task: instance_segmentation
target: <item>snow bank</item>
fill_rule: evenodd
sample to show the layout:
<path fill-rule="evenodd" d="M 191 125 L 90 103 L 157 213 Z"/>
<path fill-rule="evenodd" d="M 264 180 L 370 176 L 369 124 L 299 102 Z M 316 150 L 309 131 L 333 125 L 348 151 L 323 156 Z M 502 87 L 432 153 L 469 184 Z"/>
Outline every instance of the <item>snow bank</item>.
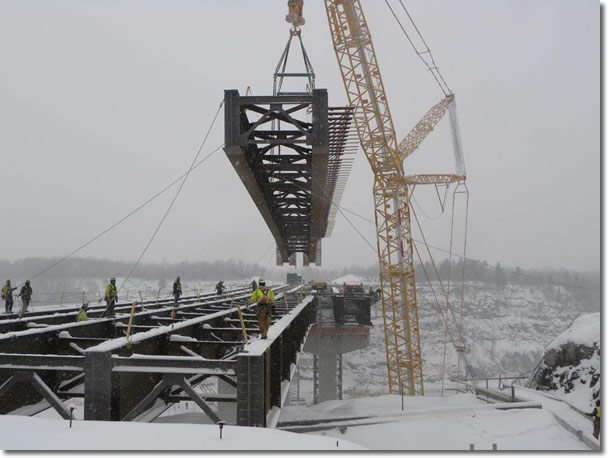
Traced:
<path fill-rule="evenodd" d="M 320 436 L 315 437 L 264 428 L 242 427 L 226 425 L 223 429 L 223 438 L 219 439 L 219 428 L 214 425 L 170 424 L 148 424 L 125 422 L 74 421 L 70 430 L 69 421 L 4 415 L 0 417 L 0 445 L 3 450 L 180 450 L 365 450 L 365 447 L 357 445 L 346 440 Z"/>
<path fill-rule="evenodd" d="M 584 315 L 577 318 L 569 328 L 552 341 L 548 347 L 548 349 L 556 349 L 570 342 L 577 344 L 585 345 L 591 347 L 596 343 L 600 343 L 600 326 L 601 320 L 600 313 L 594 313 L 592 314 Z"/>
<path fill-rule="evenodd" d="M 401 397 L 396 395 L 326 402 L 310 408 L 284 408 L 281 414 L 281 421 L 352 416 L 378 416 L 379 424 L 345 426 L 322 432 L 301 434 L 267 428 L 252 428 L 227 425 L 223 430 L 223 439 L 219 440 L 219 428 L 212 424 L 191 424 L 205 414 L 192 412 L 186 414 L 163 417 L 164 423 L 100 422 L 76 420 L 70 430 L 69 421 L 53 418 L 35 418 L 11 415 L 0 416 L 0 444 L 4 450 L 202 450 L 278 450 L 295 451 L 318 450 L 457 450 L 468 451 L 471 443 L 478 450 L 490 450 L 495 443 L 499 451 L 510 450 L 588 450 L 587 446 L 574 435 L 565 430 L 545 407 L 545 403 L 562 404 L 542 397 L 543 409 L 517 409 L 499 412 L 469 394 L 446 397 L 404 397 L 404 411 L 401 410 Z M 564 419 L 573 415 L 581 417 L 580 429 L 589 429 L 590 422 L 575 412 L 567 410 L 563 412 Z M 523 397 L 528 395 L 541 396 L 532 392 L 524 392 Z"/>

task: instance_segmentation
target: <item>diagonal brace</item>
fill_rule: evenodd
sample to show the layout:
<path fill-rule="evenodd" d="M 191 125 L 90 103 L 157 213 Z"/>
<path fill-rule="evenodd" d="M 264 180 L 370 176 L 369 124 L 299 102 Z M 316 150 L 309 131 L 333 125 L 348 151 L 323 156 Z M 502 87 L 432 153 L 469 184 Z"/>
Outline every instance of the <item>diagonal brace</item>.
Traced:
<path fill-rule="evenodd" d="M 167 386 L 164 380 L 161 380 L 153 389 L 149 394 L 144 397 L 123 419 L 122 421 L 131 421 L 146 410 L 147 407 L 156 400 L 156 399 L 162 392 Z"/>
<path fill-rule="evenodd" d="M 0 398 L 4 394 L 18 381 L 17 377 L 13 376 L 9 377 L 0 387 Z"/>
<path fill-rule="evenodd" d="M 61 416 L 62 418 L 67 420 L 70 419 L 70 414 L 68 410 L 57 396 L 37 374 L 36 372 L 18 374 L 20 375 L 17 377 L 27 380 Z"/>
<path fill-rule="evenodd" d="M 167 385 L 179 385 L 190 397 L 211 419 L 215 423 L 221 421 L 221 419 L 211 408 L 206 401 L 199 396 L 194 390 L 191 384 L 184 376 L 175 374 L 164 374 L 164 380 Z"/>

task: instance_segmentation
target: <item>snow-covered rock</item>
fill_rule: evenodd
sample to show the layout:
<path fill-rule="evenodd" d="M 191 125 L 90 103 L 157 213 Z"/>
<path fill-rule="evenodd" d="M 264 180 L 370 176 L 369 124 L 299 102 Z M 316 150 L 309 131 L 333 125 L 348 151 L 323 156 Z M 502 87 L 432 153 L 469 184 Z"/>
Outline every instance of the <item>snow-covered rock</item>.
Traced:
<path fill-rule="evenodd" d="M 530 385 L 536 389 L 551 391 L 568 401 L 580 409 L 586 411 L 592 409 L 600 395 L 600 313 L 594 313 L 578 317 L 571 326 L 553 340 L 548 346 L 544 357 L 531 378 Z"/>

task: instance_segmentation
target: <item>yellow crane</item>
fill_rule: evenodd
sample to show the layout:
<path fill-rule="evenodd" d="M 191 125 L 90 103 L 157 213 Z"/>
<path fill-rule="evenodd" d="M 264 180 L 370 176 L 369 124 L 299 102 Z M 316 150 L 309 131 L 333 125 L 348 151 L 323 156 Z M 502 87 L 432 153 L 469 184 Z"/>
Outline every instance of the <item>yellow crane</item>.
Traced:
<path fill-rule="evenodd" d="M 405 175 L 404 160 L 416 150 L 454 102 L 454 97 L 451 93 L 429 110 L 407 136 L 399 143 L 395 130 L 370 31 L 359 0 L 324 0 L 333 45 L 349 102 L 354 109 L 354 116 L 360 143 L 374 174 L 373 194 L 374 198 L 380 283 L 384 326 L 389 392 L 424 396 L 424 387 L 412 238 L 410 215 L 410 185 L 429 184 L 439 185 L 464 181 L 466 176 L 453 174 Z M 287 21 L 297 26 L 304 23 L 302 16 L 303 0 L 290 0 Z M 452 336 L 452 341 L 459 353 L 465 350 L 459 325 L 448 327 L 449 299 L 443 321 L 451 334 L 458 332 L 461 338 Z"/>

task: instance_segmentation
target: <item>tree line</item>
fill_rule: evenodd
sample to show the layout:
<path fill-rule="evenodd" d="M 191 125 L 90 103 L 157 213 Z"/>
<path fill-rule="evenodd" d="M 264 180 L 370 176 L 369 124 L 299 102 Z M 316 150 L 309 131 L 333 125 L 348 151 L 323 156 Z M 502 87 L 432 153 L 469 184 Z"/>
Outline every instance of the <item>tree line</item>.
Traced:
<path fill-rule="evenodd" d="M 140 263 L 133 273 L 131 277 L 148 280 L 157 280 L 165 278 L 174 278 L 178 276 L 185 276 L 199 280 L 240 279 L 263 275 L 265 269 L 256 264 L 252 264 L 230 259 L 224 260 L 170 263 Z M 133 262 L 119 261 L 105 259 L 85 258 L 69 258 L 59 263 L 43 274 L 46 279 L 75 279 L 125 277 L 133 267 Z M 0 282 L 9 279 L 26 279 L 31 278 L 58 262 L 62 258 L 26 258 L 14 261 L 6 260 L 0 260 Z"/>

